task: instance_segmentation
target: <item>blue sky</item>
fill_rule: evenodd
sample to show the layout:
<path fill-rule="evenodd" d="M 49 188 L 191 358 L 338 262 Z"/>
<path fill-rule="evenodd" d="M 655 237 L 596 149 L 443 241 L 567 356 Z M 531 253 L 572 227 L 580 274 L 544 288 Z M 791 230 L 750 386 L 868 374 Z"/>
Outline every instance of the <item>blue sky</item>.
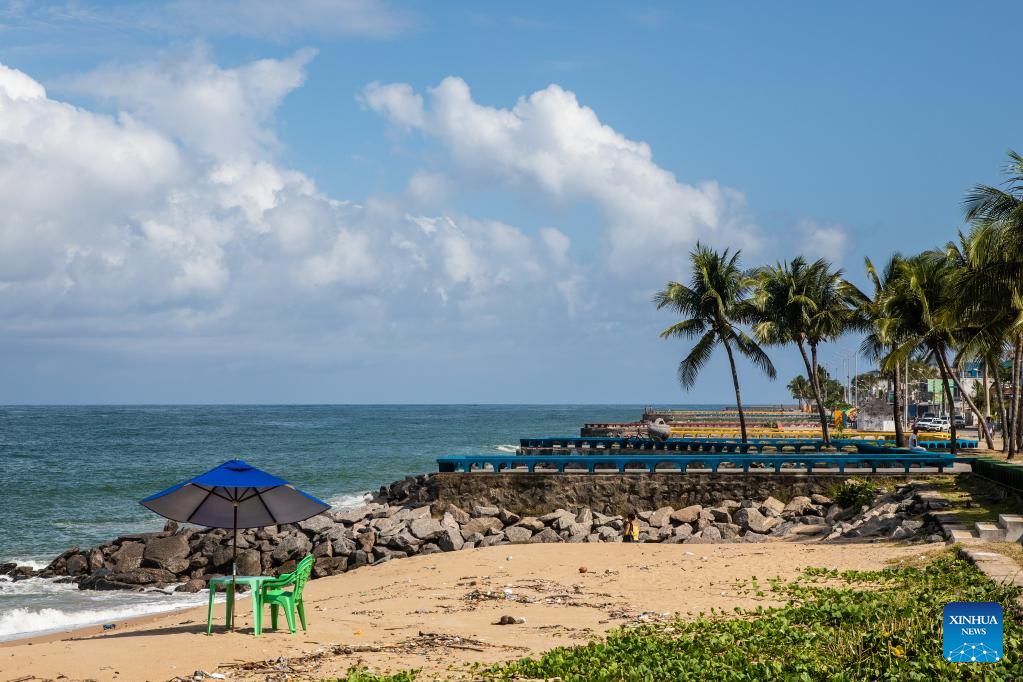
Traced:
<path fill-rule="evenodd" d="M 1016 3 L 863 5 L 810 3 L 406 3 L 377 0 L 214 2 L 0 4 L 0 201 L 7 213 L 0 230 L 0 402 L 729 402 L 733 396 L 723 356 L 716 358 L 689 395 L 677 388 L 673 370 L 685 347 L 656 336 L 672 320 L 649 305 L 650 295 L 667 280 L 686 277 L 685 254 L 696 240 L 743 249 L 748 266 L 796 255 L 827 256 L 859 279 L 863 257 L 918 250 L 949 240 L 961 226 L 959 200 L 972 183 L 995 182 L 1007 148 L 1023 148 L 1018 120 L 1023 97 L 1011 84 L 1020 9 Z M 772 383 L 746 367 L 742 376 L 748 402 L 783 402 L 785 381 L 800 370 L 794 350 L 772 349 L 782 380 Z M 856 342 L 845 338 L 823 355 L 834 367 Z"/>

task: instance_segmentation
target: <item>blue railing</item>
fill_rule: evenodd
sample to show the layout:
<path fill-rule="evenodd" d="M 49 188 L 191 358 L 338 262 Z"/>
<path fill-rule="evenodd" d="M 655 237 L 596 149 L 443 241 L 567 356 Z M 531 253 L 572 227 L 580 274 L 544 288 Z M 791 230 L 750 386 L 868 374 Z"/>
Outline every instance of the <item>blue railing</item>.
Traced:
<path fill-rule="evenodd" d="M 802 450 L 819 451 L 825 444 L 820 438 L 751 438 L 744 445 L 739 438 L 716 438 L 706 437 L 672 438 L 662 441 L 633 437 L 557 437 L 520 438 L 520 447 L 525 455 L 538 450 L 549 451 L 559 449 L 579 454 L 608 453 L 616 450 L 629 451 L 673 452 L 762 453 L 768 448 L 778 449 L 791 448 L 798 452 Z M 831 440 L 832 446 L 838 449 L 852 449 L 861 454 L 881 454 L 897 451 L 892 440 L 857 438 L 836 438 Z M 926 450 L 949 450 L 950 440 L 928 440 L 918 444 Z M 977 440 L 957 439 L 958 448 L 977 448 Z"/>
<path fill-rule="evenodd" d="M 870 469 L 873 473 L 880 469 L 902 469 L 908 473 L 912 467 L 936 468 L 940 471 L 952 466 L 958 459 L 946 453 L 922 452 L 902 450 L 895 453 L 871 454 L 804 453 L 711 455 L 703 454 L 677 455 L 652 455 L 634 454 L 577 456 L 553 455 L 472 455 L 441 457 L 437 459 L 440 472 L 470 472 L 475 470 L 500 472 L 513 470 L 534 472 L 539 468 L 564 473 L 568 471 L 595 473 L 601 472 L 658 471 L 679 471 L 686 474 L 688 467 L 708 469 L 716 473 L 723 463 L 747 473 L 753 468 L 781 471 L 783 467 L 793 467 L 810 472 L 816 467 L 836 469 L 843 474 L 847 468 Z"/>

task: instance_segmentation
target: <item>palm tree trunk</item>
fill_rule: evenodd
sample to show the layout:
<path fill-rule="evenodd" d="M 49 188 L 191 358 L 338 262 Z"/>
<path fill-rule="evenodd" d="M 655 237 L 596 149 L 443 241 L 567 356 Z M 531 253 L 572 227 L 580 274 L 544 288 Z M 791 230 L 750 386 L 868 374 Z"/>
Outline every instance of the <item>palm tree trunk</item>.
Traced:
<path fill-rule="evenodd" d="M 953 372 L 943 352 L 939 356 L 939 362 L 943 364 L 947 373 L 952 379 L 955 385 L 966 404 L 977 418 L 979 423 L 978 432 L 983 435 L 986 445 L 988 449 L 993 449 L 993 442 L 990 434 L 988 431 L 986 421 L 974 402 L 964 389 L 959 379 L 957 372 Z M 953 416 L 953 427 L 954 425 L 954 414 Z"/>
<path fill-rule="evenodd" d="M 815 353 L 813 363 L 807 355 L 803 340 L 798 340 L 797 345 L 801 354 L 810 379 L 810 384 L 821 424 L 823 444 L 828 446 L 830 443 L 827 417 L 825 412 L 819 384 L 817 380 Z"/>
<path fill-rule="evenodd" d="M 1018 428 L 1018 411 L 1020 399 L 1019 374 L 1022 349 L 1018 338 L 1015 344 L 1012 366 L 1011 383 L 1013 394 L 1010 404 L 1009 417 L 1003 434 L 1008 443 L 1007 459 L 1013 459 L 1017 451 L 1016 440 Z"/>
<path fill-rule="evenodd" d="M 1015 452 L 1018 454 L 1023 448 L 1023 395 L 1021 395 L 1021 389 L 1023 389 L 1023 337 L 1019 337 L 1016 343 L 1016 358 L 1014 380 L 1014 401 L 1016 405 L 1016 412 L 1013 420 L 1014 424 L 1014 432 L 1016 440 Z"/>
<path fill-rule="evenodd" d="M 935 345 L 932 345 L 931 349 L 938 362 L 940 374 L 941 374 L 944 395 L 950 412 L 954 407 L 954 403 L 951 388 L 949 381 L 949 373 L 945 364 L 943 351 Z M 954 420 L 954 415 L 949 415 L 953 417 L 950 421 L 950 454 L 956 455 L 958 450 L 957 433 Z"/>
<path fill-rule="evenodd" d="M 821 415 L 823 415 L 822 432 L 825 446 L 830 445 L 830 419 L 824 404 L 825 396 L 821 386 L 818 368 L 817 353 L 817 348 L 815 344 L 810 344 L 813 382 L 816 388 Z"/>
<path fill-rule="evenodd" d="M 902 448 L 905 447 L 905 435 L 902 420 L 902 410 L 900 396 L 900 363 L 895 363 L 894 377 L 893 407 L 896 447 Z"/>
<path fill-rule="evenodd" d="M 1003 442 L 1002 445 L 1002 451 L 1007 453 L 1008 445 L 1007 431 L 1008 427 L 1007 413 L 1000 376 L 1000 368 L 993 366 L 993 383 L 998 405 L 998 414 L 1002 427 Z"/>
<path fill-rule="evenodd" d="M 742 403 L 739 382 L 732 350 L 727 340 L 723 340 L 730 365 L 736 398 L 736 402 L 740 425 L 741 435 L 741 440 L 743 445 L 747 445 L 748 441 L 746 423 Z"/>
<path fill-rule="evenodd" d="M 982 358 L 982 380 L 984 389 L 985 407 L 985 420 L 991 416 L 991 404 L 990 390 L 988 376 L 988 363 L 986 358 Z"/>

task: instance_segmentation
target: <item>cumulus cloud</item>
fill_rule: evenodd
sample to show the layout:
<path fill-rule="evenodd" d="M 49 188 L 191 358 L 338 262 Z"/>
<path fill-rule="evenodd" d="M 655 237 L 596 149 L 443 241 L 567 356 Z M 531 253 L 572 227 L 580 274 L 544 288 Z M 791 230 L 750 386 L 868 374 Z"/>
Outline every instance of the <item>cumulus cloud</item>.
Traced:
<path fill-rule="evenodd" d="M 612 265 L 630 271 L 635 264 L 649 262 L 653 256 L 665 266 L 676 267 L 685 259 L 685 247 L 699 240 L 748 248 L 759 246 L 755 227 L 750 223 L 743 193 L 710 180 L 692 184 L 679 181 L 673 173 L 655 163 L 649 144 L 629 139 L 601 121 L 593 110 L 579 103 L 574 94 L 554 84 L 519 100 L 510 110 L 481 105 L 473 99 L 468 85 L 461 78 L 449 77 L 429 91 L 430 107 L 410 85 L 369 83 L 360 97 L 365 104 L 400 128 L 419 131 L 441 142 L 465 182 L 481 182 L 540 193 L 558 204 L 592 203 L 598 207 L 606 220 L 605 238 L 609 242 Z"/>
<path fill-rule="evenodd" d="M 269 125 L 273 113 L 286 95 L 304 83 L 306 65 L 315 55 L 315 50 L 303 49 L 283 60 L 262 59 L 234 68 L 222 69 L 211 61 L 205 48 L 199 44 L 184 54 L 178 53 L 168 54 L 163 60 L 138 64 L 110 66 L 98 69 L 62 84 L 69 91 L 91 95 L 124 110 L 155 128 L 171 135 L 193 150 L 214 156 L 253 155 L 276 146 L 277 141 Z"/>
<path fill-rule="evenodd" d="M 0 65 L 0 197 L 6 215 L 0 227 L 0 325 L 10 334 L 55 334 L 116 340 L 126 335 L 245 335 L 267 339 L 294 329 L 295 336 L 320 338 L 309 329 L 324 326 L 323 339 L 343 328 L 354 334 L 390 336 L 408 319 L 413 336 L 429 326 L 503 324 L 490 310 L 514 311 L 522 319 L 547 307 L 568 305 L 551 271 L 569 245 L 554 229 L 535 237 L 512 225 L 437 209 L 426 214 L 401 198 L 371 198 L 360 203 L 327 195 L 305 173 L 279 165 L 272 125 L 274 109 L 289 91 L 303 83 L 309 52 L 279 60 L 261 60 L 230 69 L 220 68 L 199 50 L 186 59 L 104 68 L 74 80 L 76 90 L 109 99 L 121 112 L 111 116 L 59 101 L 28 74 Z M 426 175 L 411 180 L 410 191 L 435 201 L 442 196 L 446 178 Z M 247 352 L 261 344 L 255 343 L 229 352 Z M 217 130 L 234 130 L 218 139 Z"/>

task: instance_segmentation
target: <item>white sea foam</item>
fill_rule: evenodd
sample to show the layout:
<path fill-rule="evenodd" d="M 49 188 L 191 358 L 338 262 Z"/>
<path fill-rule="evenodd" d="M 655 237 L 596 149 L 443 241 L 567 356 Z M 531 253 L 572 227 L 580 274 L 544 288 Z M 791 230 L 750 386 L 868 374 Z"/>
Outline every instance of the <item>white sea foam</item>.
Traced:
<path fill-rule="evenodd" d="M 510 444 L 500 444 L 493 447 L 498 451 L 513 454 L 517 453 L 518 446 Z"/>
<path fill-rule="evenodd" d="M 371 493 L 367 492 L 352 494 L 339 494 L 325 500 L 337 511 L 347 511 L 362 506 L 372 499 Z"/>
<path fill-rule="evenodd" d="M 32 578 L 14 582 L 6 581 L 0 582 L 0 641 L 71 629 L 92 624 L 105 623 L 195 606 L 207 603 L 209 593 L 183 594 L 169 594 L 154 590 L 143 592 L 105 592 L 81 591 L 73 584 L 38 578 Z"/>

